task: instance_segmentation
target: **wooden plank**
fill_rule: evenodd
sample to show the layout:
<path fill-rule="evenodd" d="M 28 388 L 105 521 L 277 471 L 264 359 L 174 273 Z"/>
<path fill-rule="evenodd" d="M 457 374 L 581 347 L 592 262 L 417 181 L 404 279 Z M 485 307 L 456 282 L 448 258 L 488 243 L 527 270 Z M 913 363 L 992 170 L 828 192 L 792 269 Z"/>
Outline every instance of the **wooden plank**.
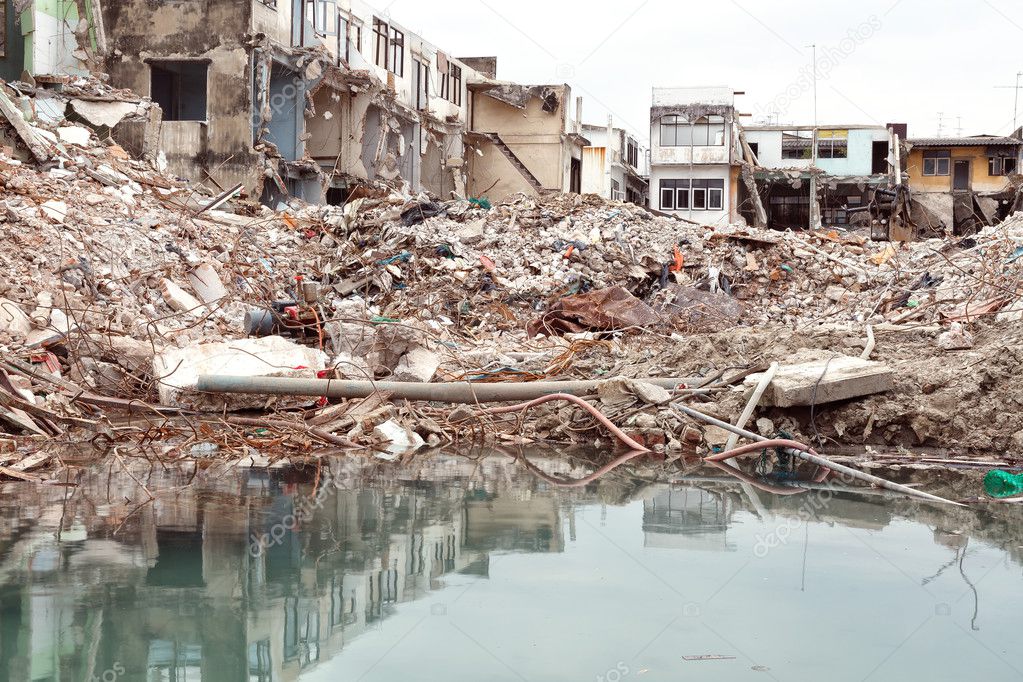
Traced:
<path fill-rule="evenodd" d="M 828 359 L 781 367 L 765 393 L 762 404 L 766 406 L 789 407 L 830 403 L 894 390 L 893 372 L 883 363 L 867 361 L 857 357 L 836 356 Z M 747 383 L 754 383 L 760 378 L 756 375 L 747 378 Z"/>

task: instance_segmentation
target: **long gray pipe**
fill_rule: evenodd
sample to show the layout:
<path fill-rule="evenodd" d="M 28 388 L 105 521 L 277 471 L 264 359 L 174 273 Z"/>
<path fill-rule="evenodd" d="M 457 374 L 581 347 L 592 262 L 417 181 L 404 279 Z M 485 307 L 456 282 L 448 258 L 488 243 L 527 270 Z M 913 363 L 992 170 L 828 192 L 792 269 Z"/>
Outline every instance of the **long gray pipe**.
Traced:
<path fill-rule="evenodd" d="M 310 379 L 275 377 L 257 377 L 202 375 L 198 379 L 198 391 L 210 393 L 233 393 L 265 395 L 340 398 L 349 399 L 364 398 L 379 392 L 390 392 L 395 400 L 430 401 L 465 404 L 526 401 L 556 393 L 565 393 L 578 396 L 593 394 L 604 381 L 476 383 L 462 382 L 441 383 L 379 382 Z M 652 378 L 638 380 L 670 390 L 680 385 L 699 385 L 705 378 Z"/>
<path fill-rule="evenodd" d="M 959 503 L 880 478 L 876 476 L 833 462 L 825 458 L 816 456 L 809 453 L 789 448 L 786 452 L 800 459 L 878 486 L 893 491 L 930 501 L 959 506 L 966 506 Z M 765 437 L 735 426 L 678 403 L 672 403 L 672 407 L 688 416 L 721 428 L 749 439 L 760 442 L 770 440 Z"/>

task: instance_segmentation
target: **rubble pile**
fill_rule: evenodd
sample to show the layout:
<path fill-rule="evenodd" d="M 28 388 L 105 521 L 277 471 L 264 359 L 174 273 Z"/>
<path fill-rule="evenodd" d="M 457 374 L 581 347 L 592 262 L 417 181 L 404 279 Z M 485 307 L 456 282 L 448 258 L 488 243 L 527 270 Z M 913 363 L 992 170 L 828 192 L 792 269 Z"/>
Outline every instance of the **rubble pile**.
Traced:
<path fill-rule="evenodd" d="M 949 353 L 976 352 L 980 363 L 994 363 L 996 339 L 984 325 L 1016 323 L 1023 311 L 1018 301 L 1023 263 L 1023 215 L 956 242 L 875 243 L 854 232 L 783 233 L 740 226 L 716 228 L 656 214 L 638 206 L 577 195 L 518 196 L 493 207 L 483 198 L 443 202 L 380 185 L 366 185 L 343 206 L 288 205 L 275 212 L 229 190 L 218 194 L 165 175 L 158 159 L 136 159 L 109 135 L 122 120 L 148 119 L 149 104 L 85 81 L 54 94 L 20 86 L 4 113 L 10 142 L 0 150 L 0 214 L 7 245 L 0 260 L 0 429 L 20 437 L 44 438 L 84 431 L 103 435 L 103 443 L 167 441 L 176 453 L 306 451 L 325 445 L 373 448 L 390 457 L 426 446 L 471 440 L 591 442 L 603 432 L 593 415 L 575 404 L 544 404 L 529 420 L 487 412 L 481 407 L 395 401 L 382 390 L 365 399 L 330 400 L 266 395 L 231 396 L 198 392 L 200 376 L 319 378 L 417 383 L 472 381 L 482 383 L 609 379 L 589 402 L 645 445 L 676 454 L 721 444 L 711 428 L 697 428 L 668 404 L 682 396 L 708 403 L 722 419 L 739 414 L 750 387 L 744 381 L 771 360 L 821 362 L 835 356 L 873 356 L 912 372 L 913 382 L 884 384 L 885 396 L 857 397 L 860 413 L 843 417 L 837 436 L 855 427 L 894 443 L 911 431 L 919 439 L 958 440 L 959 432 L 921 426 L 919 414 L 888 407 L 892 390 L 949 396 L 917 379 L 943 366 Z M 87 96 L 126 112 L 113 126 L 95 123 L 73 103 Z M 807 433 L 814 421 L 778 413 L 763 429 Z M 142 427 L 111 422 L 114 413 L 176 419 Z M 665 390 L 642 379 L 703 376 L 692 385 Z M 204 423 L 202 434 L 187 424 L 190 418 Z M 246 409 L 261 416 L 226 416 Z M 994 433 L 987 444 L 1008 442 Z M 923 325 L 928 333 L 902 334 Z"/>

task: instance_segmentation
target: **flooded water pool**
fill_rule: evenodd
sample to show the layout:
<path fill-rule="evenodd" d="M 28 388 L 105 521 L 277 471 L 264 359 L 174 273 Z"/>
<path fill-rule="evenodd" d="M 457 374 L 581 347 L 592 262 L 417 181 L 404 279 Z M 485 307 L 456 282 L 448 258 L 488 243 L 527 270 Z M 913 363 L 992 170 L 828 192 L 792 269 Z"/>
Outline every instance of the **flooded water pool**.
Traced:
<path fill-rule="evenodd" d="M 1023 525 L 1015 508 L 1003 514 L 932 506 L 876 494 L 812 492 L 792 497 L 772 497 L 711 476 L 678 484 L 650 484 L 619 475 L 579 489 L 560 488 L 538 479 L 510 458 L 438 457 L 414 471 L 338 461 L 317 471 L 207 471 L 190 482 L 185 474 L 160 469 L 137 475 L 156 499 L 115 467 L 88 472 L 75 487 L 7 485 L 0 493 L 0 681 L 157 680 L 177 681 L 396 680 L 943 680 L 1022 678 Z"/>

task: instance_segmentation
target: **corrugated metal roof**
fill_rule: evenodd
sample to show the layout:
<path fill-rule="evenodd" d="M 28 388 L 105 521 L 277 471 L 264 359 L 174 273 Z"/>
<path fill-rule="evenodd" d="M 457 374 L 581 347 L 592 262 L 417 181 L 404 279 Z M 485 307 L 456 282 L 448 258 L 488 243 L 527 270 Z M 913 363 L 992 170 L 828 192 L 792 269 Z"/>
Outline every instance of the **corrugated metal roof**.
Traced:
<path fill-rule="evenodd" d="M 984 136 L 974 136 L 976 137 L 954 138 L 912 138 L 907 141 L 915 147 L 953 147 L 976 146 L 1010 146 L 1023 144 L 1023 141 L 1010 137 Z"/>

